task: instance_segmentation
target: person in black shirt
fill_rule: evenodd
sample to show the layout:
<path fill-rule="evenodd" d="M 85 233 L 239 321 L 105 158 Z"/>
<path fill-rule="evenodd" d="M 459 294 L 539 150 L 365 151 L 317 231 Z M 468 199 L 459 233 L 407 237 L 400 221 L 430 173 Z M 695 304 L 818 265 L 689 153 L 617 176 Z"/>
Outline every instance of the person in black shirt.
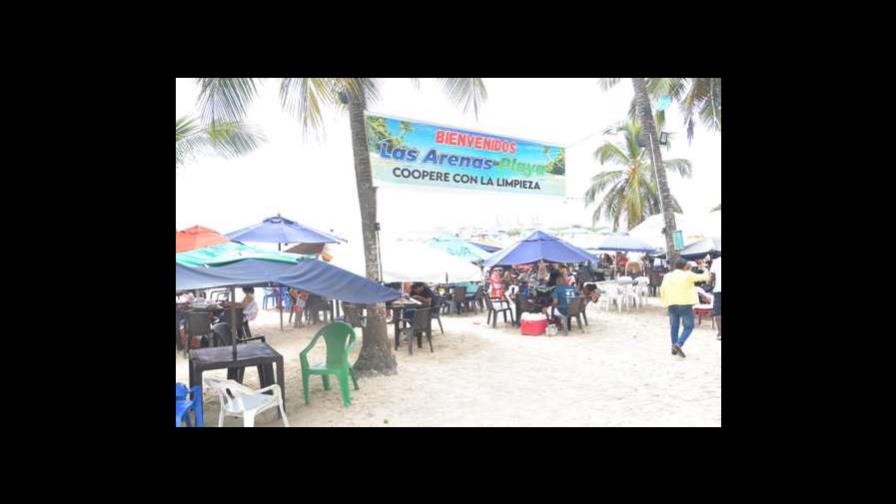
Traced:
<path fill-rule="evenodd" d="M 411 297 L 423 303 L 427 306 L 430 306 L 435 296 L 431 289 L 423 282 L 415 282 L 411 288 Z"/>

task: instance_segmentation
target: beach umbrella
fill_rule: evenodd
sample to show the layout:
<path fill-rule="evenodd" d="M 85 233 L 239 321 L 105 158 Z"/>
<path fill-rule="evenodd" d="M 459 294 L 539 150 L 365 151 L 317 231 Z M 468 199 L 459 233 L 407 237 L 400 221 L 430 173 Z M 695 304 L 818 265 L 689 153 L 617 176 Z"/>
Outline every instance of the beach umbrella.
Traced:
<path fill-rule="evenodd" d="M 487 258 L 491 253 L 461 238 L 448 235 L 442 235 L 429 240 L 429 245 L 444 251 L 456 257 L 469 262 L 478 262 Z"/>
<path fill-rule="evenodd" d="M 675 213 L 674 216 L 677 229 L 682 231 L 682 236 L 685 246 L 708 237 L 721 236 L 721 216 L 719 212 L 712 212 L 719 215 L 705 214 L 689 214 Z M 665 247 L 665 237 L 662 231 L 665 226 L 663 214 L 656 214 L 647 218 L 629 231 L 628 234 L 658 248 Z"/>
<path fill-rule="evenodd" d="M 314 229 L 289 219 L 284 218 L 278 214 L 277 216 L 264 219 L 261 223 L 249 226 L 239 230 L 227 233 L 227 237 L 232 240 L 246 242 L 276 243 L 279 251 L 282 244 L 295 243 L 337 243 L 346 241 L 337 236 Z M 281 328 L 283 315 L 282 296 L 278 296 L 278 308 L 280 312 Z"/>
<path fill-rule="evenodd" d="M 567 263 L 591 261 L 595 261 L 595 256 L 586 251 L 543 231 L 536 231 L 526 238 L 517 242 L 511 246 L 495 253 L 483 262 L 484 267 L 501 266 L 509 266 L 536 262 L 541 260 Z"/>
<path fill-rule="evenodd" d="M 296 243 L 336 243 L 345 242 L 345 240 L 329 233 L 323 232 L 282 217 L 278 213 L 278 216 L 264 219 L 261 223 L 252 225 L 242 229 L 228 233 L 226 236 L 231 240 L 247 242 L 278 243 L 278 250 L 281 244 Z"/>
<path fill-rule="evenodd" d="M 256 259 L 289 263 L 295 263 L 301 259 L 313 258 L 314 256 L 268 250 L 232 242 L 226 243 L 176 254 L 176 262 L 189 267 L 221 265 L 245 259 Z"/>
<path fill-rule="evenodd" d="M 610 234 L 603 236 L 596 248 L 600 251 L 635 252 L 654 252 L 657 248 L 634 236 L 622 234 Z"/>
<path fill-rule="evenodd" d="M 197 225 L 180 231 L 176 231 L 176 253 L 189 251 L 219 244 L 227 243 L 230 240 L 225 236 L 211 229 Z"/>
<path fill-rule="evenodd" d="M 420 281 L 430 283 L 439 283 L 473 281 L 481 280 L 482 274 L 480 268 L 468 261 L 454 256 L 449 253 L 426 244 L 407 241 L 390 240 L 381 238 L 381 254 L 382 280 L 387 283 Z"/>

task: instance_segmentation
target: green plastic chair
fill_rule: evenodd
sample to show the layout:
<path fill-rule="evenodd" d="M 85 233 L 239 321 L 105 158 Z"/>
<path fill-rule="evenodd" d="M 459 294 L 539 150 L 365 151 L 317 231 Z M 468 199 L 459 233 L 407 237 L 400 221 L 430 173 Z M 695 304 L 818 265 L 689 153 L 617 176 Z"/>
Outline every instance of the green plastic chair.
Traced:
<path fill-rule="evenodd" d="M 351 325 L 341 321 L 334 321 L 321 328 L 313 338 L 309 344 L 300 354 L 305 405 L 309 404 L 309 380 L 311 375 L 322 375 L 324 390 L 330 390 L 330 380 L 329 375 L 335 375 L 339 381 L 343 399 L 344 406 L 350 406 L 348 379 L 350 375 L 355 390 L 359 389 L 355 375 L 348 361 L 348 355 L 356 341 L 356 335 Z M 306 355 L 314 346 L 322 335 L 326 343 L 327 355 L 326 362 L 310 366 Z"/>

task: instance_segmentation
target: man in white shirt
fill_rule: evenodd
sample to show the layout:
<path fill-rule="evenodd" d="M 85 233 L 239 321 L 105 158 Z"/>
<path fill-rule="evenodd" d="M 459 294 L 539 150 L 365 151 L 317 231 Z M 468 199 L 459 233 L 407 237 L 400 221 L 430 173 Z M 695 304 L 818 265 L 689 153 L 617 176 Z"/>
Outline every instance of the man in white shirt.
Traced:
<path fill-rule="evenodd" d="M 721 256 L 713 261 L 710 271 L 711 277 L 714 283 L 713 294 L 714 299 L 713 304 L 713 310 L 712 314 L 717 328 L 717 339 L 721 341 Z"/>

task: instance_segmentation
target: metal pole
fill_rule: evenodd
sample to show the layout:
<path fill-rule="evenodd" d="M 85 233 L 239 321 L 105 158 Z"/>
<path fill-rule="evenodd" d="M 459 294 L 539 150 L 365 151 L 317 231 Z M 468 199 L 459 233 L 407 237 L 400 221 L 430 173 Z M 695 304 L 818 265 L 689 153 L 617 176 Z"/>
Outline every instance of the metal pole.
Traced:
<path fill-rule="evenodd" d="M 232 286 L 230 289 L 231 299 L 230 313 L 231 315 L 230 319 L 231 323 L 230 326 L 233 350 L 232 348 L 232 357 L 235 362 L 237 358 L 237 332 L 236 328 L 237 320 L 236 322 L 235 299 L 235 290 Z"/>

